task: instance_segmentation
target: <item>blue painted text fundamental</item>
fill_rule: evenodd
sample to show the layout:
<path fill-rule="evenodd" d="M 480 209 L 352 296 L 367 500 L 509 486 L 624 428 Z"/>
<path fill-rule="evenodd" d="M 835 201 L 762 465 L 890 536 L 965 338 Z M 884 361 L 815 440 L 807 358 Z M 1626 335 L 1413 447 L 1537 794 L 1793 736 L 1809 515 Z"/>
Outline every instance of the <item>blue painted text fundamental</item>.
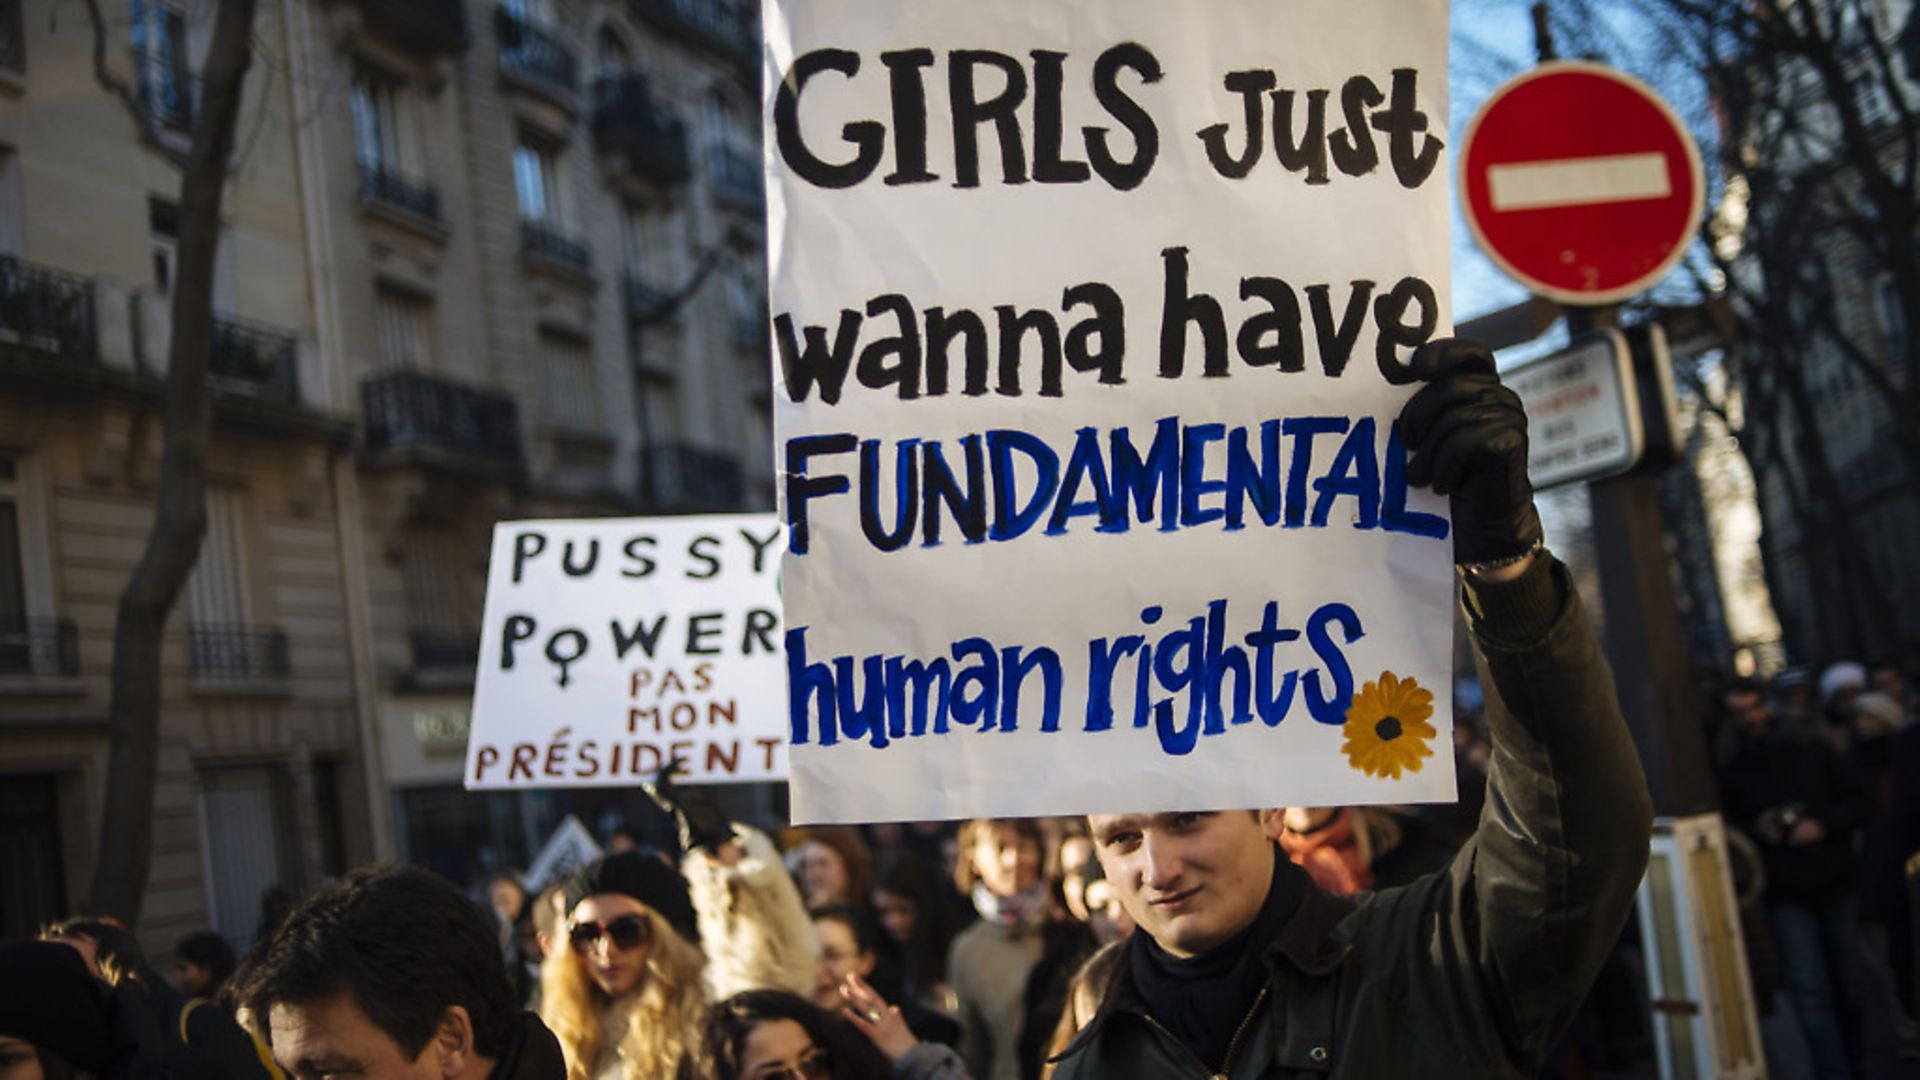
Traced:
<path fill-rule="evenodd" d="M 1026 431 L 999 428 L 951 439 L 863 439 L 851 433 L 810 434 L 786 440 L 784 485 L 791 555 L 805 556 L 810 547 L 812 521 L 822 513 L 857 512 L 862 535 L 878 551 L 937 546 L 953 538 L 969 545 L 1080 532 L 1125 533 L 1138 526 L 1170 531 L 1208 526 L 1232 532 L 1252 524 L 1291 529 L 1343 525 L 1443 539 L 1449 531 L 1445 518 L 1407 508 L 1406 451 L 1391 427 L 1383 439 L 1374 418 L 1330 415 L 1274 418 L 1244 427 L 1161 418 L 1149 428 L 1079 428 L 1070 444 L 1054 444 Z"/>
<path fill-rule="evenodd" d="M 1040 732 L 1103 732 L 1120 723 L 1154 730 L 1164 753 L 1191 754 L 1200 739 L 1246 725 L 1278 726 L 1298 706 L 1316 722 L 1341 724 L 1354 688 L 1353 672 L 1343 649 L 1365 636 L 1361 619 L 1346 603 L 1324 603 L 1298 624 L 1282 615 L 1278 601 L 1264 603 L 1257 627 L 1243 634 L 1228 633 L 1229 600 L 1219 599 L 1167 629 L 1160 628 L 1165 612 L 1157 605 L 1139 612 L 1140 630 L 1090 640 L 1086 646 L 1085 716 L 1062 717 L 1065 676 L 1061 654 L 1052 647 L 997 643 L 978 636 L 952 642 L 944 655 L 809 656 L 807 626 L 785 633 L 792 745 L 864 741 L 879 749 L 901 740 L 1020 730 L 1024 719 Z"/>

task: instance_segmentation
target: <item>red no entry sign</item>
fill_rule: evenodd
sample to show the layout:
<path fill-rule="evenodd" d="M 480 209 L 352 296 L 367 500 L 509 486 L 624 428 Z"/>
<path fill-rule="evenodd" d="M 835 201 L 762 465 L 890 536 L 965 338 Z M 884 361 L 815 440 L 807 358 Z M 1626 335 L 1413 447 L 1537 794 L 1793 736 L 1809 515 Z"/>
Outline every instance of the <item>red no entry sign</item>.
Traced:
<path fill-rule="evenodd" d="M 1460 156 L 1464 213 L 1477 243 L 1500 267 L 1538 294 L 1572 305 L 1600 305 L 1617 302 L 1649 288 L 1679 260 L 1699 227 L 1703 202 L 1703 170 L 1696 145 L 1666 103 L 1641 82 L 1601 65 L 1561 60 L 1545 64 L 1506 83 L 1490 97 L 1468 127 Z"/>

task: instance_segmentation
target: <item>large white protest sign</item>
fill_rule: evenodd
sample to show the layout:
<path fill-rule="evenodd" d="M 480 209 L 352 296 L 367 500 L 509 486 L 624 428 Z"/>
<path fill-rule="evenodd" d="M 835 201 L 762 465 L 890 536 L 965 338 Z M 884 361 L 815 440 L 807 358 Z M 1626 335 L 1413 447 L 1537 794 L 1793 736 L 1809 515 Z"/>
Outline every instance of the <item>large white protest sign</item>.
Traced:
<path fill-rule="evenodd" d="M 794 817 L 801 822 L 1452 799 L 1449 701 L 1452 578 L 1444 501 L 1408 487 L 1393 419 L 1409 393 L 1411 348 L 1448 330 L 1447 12 L 1443 0 L 1111 0 L 1090 4 L 998 0 L 767 0 L 765 76 L 777 446 L 790 548 L 783 567 Z"/>
<path fill-rule="evenodd" d="M 785 702 L 777 580 L 783 529 L 770 514 L 667 518 L 502 522 L 494 532 L 465 780 L 467 788 L 627 785 L 650 779 L 675 758 L 686 763 L 686 783 L 780 779 L 786 775 Z"/>

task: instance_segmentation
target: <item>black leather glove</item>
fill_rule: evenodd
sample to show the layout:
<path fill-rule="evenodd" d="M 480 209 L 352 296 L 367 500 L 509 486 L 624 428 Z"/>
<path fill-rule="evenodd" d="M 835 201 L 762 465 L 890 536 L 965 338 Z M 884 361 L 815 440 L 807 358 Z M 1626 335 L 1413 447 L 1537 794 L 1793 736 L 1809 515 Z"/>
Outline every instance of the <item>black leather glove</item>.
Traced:
<path fill-rule="evenodd" d="M 676 757 L 658 776 L 652 784 L 642 784 L 643 790 L 660 808 L 673 816 L 678 824 L 683 849 L 689 851 L 700 848 L 712 851 L 735 839 L 731 821 L 709 795 L 699 788 L 683 788 L 674 783 L 674 776 L 685 772 L 684 762 Z"/>
<path fill-rule="evenodd" d="M 1423 385 L 1405 405 L 1399 419 L 1401 437 L 1410 454 L 1406 481 L 1450 497 L 1455 563 L 1466 565 L 1510 559 L 1525 554 L 1541 541 L 1542 531 L 1527 473 L 1528 443 L 1526 417 L 1518 396 L 1500 383 L 1491 351 L 1479 342 L 1449 337 L 1429 342 L 1415 350 L 1408 365 Z"/>

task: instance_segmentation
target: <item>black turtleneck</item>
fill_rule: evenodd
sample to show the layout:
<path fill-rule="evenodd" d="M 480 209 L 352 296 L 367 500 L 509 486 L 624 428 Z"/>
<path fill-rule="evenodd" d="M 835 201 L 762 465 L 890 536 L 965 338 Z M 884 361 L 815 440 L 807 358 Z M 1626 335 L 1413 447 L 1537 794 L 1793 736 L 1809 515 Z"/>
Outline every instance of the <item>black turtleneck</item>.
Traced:
<path fill-rule="evenodd" d="M 1165 1026 L 1211 1069 L 1223 1069 L 1235 1033 L 1251 1010 L 1268 977 L 1266 950 L 1298 908 L 1307 887 L 1306 875 L 1274 845 L 1274 870 L 1267 897 L 1253 921 L 1234 937 L 1206 952 L 1182 959 L 1167 952 L 1144 931 L 1131 937 L 1128 960 L 1132 979 L 1153 1018 Z"/>

